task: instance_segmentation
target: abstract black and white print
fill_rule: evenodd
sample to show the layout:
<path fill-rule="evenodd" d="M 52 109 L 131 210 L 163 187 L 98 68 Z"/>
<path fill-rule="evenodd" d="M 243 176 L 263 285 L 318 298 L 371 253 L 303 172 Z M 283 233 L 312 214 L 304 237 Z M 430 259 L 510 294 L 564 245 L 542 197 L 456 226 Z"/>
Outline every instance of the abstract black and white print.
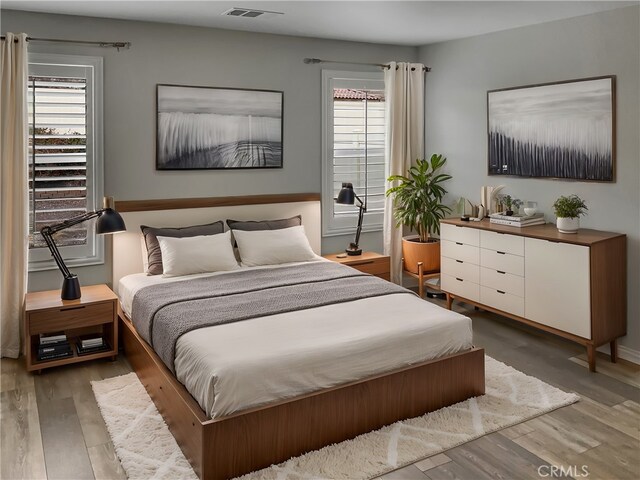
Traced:
<path fill-rule="evenodd" d="M 489 174 L 534 177 L 547 177 L 599 181 L 614 181 L 613 121 L 614 117 L 614 77 L 601 78 L 503 90 L 488 91 L 488 152 Z"/>
<path fill-rule="evenodd" d="M 157 169 L 226 169 L 249 168 L 282 168 L 282 115 L 283 93 L 276 91 L 248 90 L 157 85 Z"/>

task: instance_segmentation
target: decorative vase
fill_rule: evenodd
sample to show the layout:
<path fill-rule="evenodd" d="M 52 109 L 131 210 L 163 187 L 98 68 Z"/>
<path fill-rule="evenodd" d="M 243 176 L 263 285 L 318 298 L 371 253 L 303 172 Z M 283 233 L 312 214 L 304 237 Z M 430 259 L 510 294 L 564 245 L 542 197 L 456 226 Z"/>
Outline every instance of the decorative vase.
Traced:
<path fill-rule="evenodd" d="M 514 211 L 510 209 L 509 209 L 505 212 L 507 216 L 512 216 L 514 213 Z"/>
<path fill-rule="evenodd" d="M 440 270 L 440 242 L 436 239 L 432 239 L 428 242 L 419 242 L 419 236 L 413 236 L 403 237 L 402 242 L 404 263 L 403 268 L 408 271 L 418 275 L 418 262 L 423 262 L 423 272 L 436 272 Z"/>
<path fill-rule="evenodd" d="M 579 224 L 580 220 L 579 217 L 557 217 L 557 228 L 560 233 L 576 234 L 579 229 Z"/>

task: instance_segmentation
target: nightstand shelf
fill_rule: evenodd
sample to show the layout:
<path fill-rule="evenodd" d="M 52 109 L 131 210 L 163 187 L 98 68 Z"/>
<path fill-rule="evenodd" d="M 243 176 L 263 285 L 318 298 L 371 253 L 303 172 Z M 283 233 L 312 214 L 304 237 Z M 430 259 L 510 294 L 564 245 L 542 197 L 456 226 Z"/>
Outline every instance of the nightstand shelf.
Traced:
<path fill-rule="evenodd" d="M 24 331 L 25 335 L 25 354 L 28 371 L 39 371 L 46 368 L 110 357 L 114 359 L 118 352 L 117 296 L 105 285 L 82 287 L 82 299 L 68 301 L 60 300 L 60 290 L 27 293 L 25 300 Z M 69 340 L 74 356 L 38 361 L 37 356 L 40 334 L 63 331 Z M 110 348 L 104 351 L 79 355 L 76 346 L 77 336 L 90 333 L 94 334 L 99 333 Z"/>
<path fill-rule="evenodd" d="M 390 257 L 373 252 L 364 252 L 360 255 L 356 256 L 337 257 L 338 254 L 323 255 L 323 257 L 327 259 L 356 269 L 362 272 L 371 274 L 388 281 L 390 280 Z"/>

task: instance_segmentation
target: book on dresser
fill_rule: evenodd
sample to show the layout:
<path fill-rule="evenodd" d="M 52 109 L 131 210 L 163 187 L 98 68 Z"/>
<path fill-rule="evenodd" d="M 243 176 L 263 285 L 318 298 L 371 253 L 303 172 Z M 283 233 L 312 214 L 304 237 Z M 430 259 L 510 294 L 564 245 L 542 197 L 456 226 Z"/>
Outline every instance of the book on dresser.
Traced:
<path fill-rule="evenodd" d="M 498 212 L 489 215 L 490 219 L 497 219 L 506 220 L 514 222 L 522 222 L 531 220 L 536 219 L 543 219 L 545 215 L 541 212 L 538 212 L 532 215 L 521 214 L 517 214 L 507 215 L 506 212 Z"/>
<path fill-rule="evenodd" d="M 490 223 L 500 225 L 511 226 L 520 228 L 525 227 L 537 225 L 542 225 L 546 223 L 543 217 L 537 218 L 533 218 L 529 220 L 515 221 L 507 220 L 500 218 L 496 218 L 490 217 Z"/>
<path fill-rule="evenodd" d="M 500 212 L 489 215 L 490 223 L 509 226 L 522 227 L 536 225 L 541 225 L 545 223 L 544 214 L 542 213 L 536 213 L 532 215 L 518 214 L 506 215 L 506 212 Z"/>

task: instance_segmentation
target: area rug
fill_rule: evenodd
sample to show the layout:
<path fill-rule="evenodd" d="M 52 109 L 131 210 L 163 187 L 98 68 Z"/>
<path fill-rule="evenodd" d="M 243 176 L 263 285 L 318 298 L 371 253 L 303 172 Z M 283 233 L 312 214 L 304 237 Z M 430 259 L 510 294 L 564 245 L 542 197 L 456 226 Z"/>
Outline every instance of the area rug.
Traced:
<path fill-rule="evenodd" d="M 575 402 L 580 399 L 576 394 L 564 392 L 533 377 L 528 376 L 486 355 L 486 395 L 476 397 L 422 416 L 394 423 L 379 430 L 293 458 L 283 463 L 239 477 L 243 480 L 294 480 L 310 478 L 319 479 L 368 479 L 436 454 L 487 434 L 513 425 Z M 134 372 L 123 376 L 92 382 L 93 390 L 118 456 L 129 479 L 193 479 L 197 478 L 144 388 Z"/>

